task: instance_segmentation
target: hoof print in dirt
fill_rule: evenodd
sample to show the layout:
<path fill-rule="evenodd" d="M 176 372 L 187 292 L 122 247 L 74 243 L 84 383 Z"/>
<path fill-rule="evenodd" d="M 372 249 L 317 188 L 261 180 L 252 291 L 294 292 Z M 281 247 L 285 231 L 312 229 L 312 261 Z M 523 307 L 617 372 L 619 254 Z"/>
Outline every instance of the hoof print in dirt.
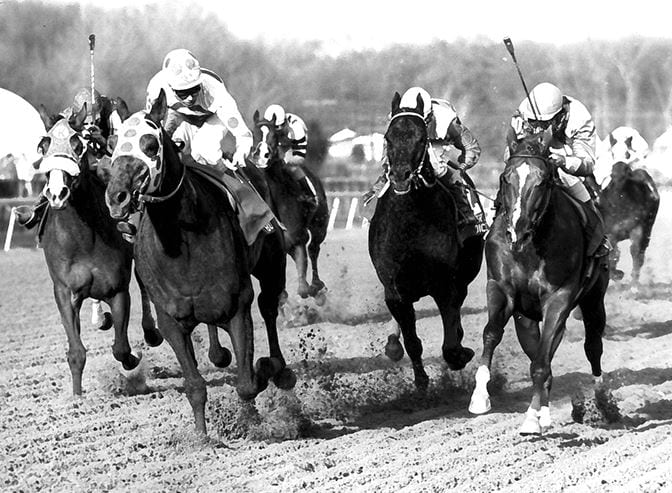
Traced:
<path fill-rule="evenodd" d="M 622 418 L 617 402 L 612 393 L 607 387 L 602 386 L 595 389 L 594 395 L 588 398 L 582 393 L 578 393 L 572 396 L 572 418 L 575 422 L 585 424 L 589 426 L 597 427 L 609 425 L 620 422 Z"/>

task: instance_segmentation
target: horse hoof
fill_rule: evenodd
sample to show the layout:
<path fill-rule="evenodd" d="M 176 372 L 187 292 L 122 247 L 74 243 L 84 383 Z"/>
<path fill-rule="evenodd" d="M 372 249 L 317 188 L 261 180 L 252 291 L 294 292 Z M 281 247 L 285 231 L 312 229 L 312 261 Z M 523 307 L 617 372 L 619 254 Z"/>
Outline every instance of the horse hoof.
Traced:
<path fill-rule="evenodd" d="M 226 348 L 221 347 L 221 350 L 213 349 L 211 348 L 208 353 L 209 358 L 213 365 L 219 368 L 224 368 L 228 367 L 231 363 L 232 359 L 232 355 L 230 351 Z"/>
<path fill-rule="evenodd" d="M 427 389 L 429 385 L 429 377 L 425 374 L 416 374 L 414 383 L 417 390 L 421 392 L 425 392 Z"/>
<path fill-rule="evenodd" d="M 451 370 L 455 371 L 462 370 L 475 354 L 473 350 L 469 348 L 460 346 L 460 347 L 449 349 L 443 349 L 443 357 Z"/>
<path fill-rule="evenodd" d="M 399 340 L 399 337 L 395 334 L 390 334 L 385 348 L 385 353 L 388 358 L 393 361 L 397 362 L 401 360 L 404 355 L 404 350 Z"/>
<path fill-rule="evenodd" d="M 283 306 L 287 302 L 288 298 L 288 294 L 286 290 L 283 290 L 279 297 L 278 304 L 279 302 L 279 307 Z"/>
<path fill-rule="evenodd" d="M 474 393 L 471 398 L 470 403 L 468 409 L 470 413 L 479 415 L 487 413 L 491 410 L 491 404 L 490 399 L 488 395 L 482 395 Z"/>
<path fill-rule="evenodd" d="M 103 320 L 101 324 L 98 328 L 99 330 L 106 331 L 110 329 L 113 325 L 112 315 L 108 312 L 104 312 L 103 315 Z"/>
<path fill-rule="evenodd" d="M 157 329 L 153 328 L 152 329 L 144 330 L 144 339 L 147 344 L 151 347 L 157 347 L 163 343 L 163 337 Z"/>
<path fill-rule="evenodd" d="M 124 362 L 122 362 L 122 366 L 125 371 L 131 371 L 137 368 L 139 364 L 142 359 L 142 352 L 138 351 L 137 355 L 132 352 L 130 353 Z"/>
<path fill-rule="evenodd" d="M 297 380 L 295 373 L 289 368 L 285 367 L 272 378 L 272 380 L 276 387 L 283 390 L 290 390 L 294 388 Z"/>
<path fill-rule="evenodd" d="M 539 423 L 538 415 L 536 411 L 532 409 L 528 409 L 526 413 L 525 419 L 519 431 L 520 435 L 542 435 L 542 429 Z"/>
<path fill-rule="evenodd" d="M 326 296 L 326 292 L 324 291 L 325 290 L 317 292 L 314 296 L 314 300 L 316 305 L 319 306 L 324 306 L 326 302 L 327 298 Z"/>
<path fill-rule="evenodd" d="M 621 281 L 623 278 L 625 274 L 624 271 L 618 269 L 611 271 L 611 279 L 615 281 Z"/>

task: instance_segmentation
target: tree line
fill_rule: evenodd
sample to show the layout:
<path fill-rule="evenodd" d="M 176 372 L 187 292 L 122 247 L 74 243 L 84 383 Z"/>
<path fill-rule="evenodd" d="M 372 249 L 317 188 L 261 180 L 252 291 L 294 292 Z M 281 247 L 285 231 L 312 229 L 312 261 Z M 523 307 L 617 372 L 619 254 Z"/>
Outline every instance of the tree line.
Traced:
<path fill-rule="evenodd" d="M 138 8 L 106 10 L 96 6 L 65 5 L 61 6 L 35 1 L 0 3 L 0 87 L 15 92 L 35 105 L 43 104 L 54 113 L 69 104 L 77 89 L 90 86 L 89 33 L 96 33 L 95 68 L 96 87 L 104 94 L 125 98 L 132 110 L 144 107 L 146 83 L 160 68 L 165 53 L 177 47 L 189 48 L 203 64 L 221 75 L 250 125 L 255 109 L 263 110 L 270 103 L 279 103 L 309 122 L 319 141 L 346 126 L 360 133 L 384 132 L 393 94 L 415 85 L 424 86 L 433 96 L 451 99 L 463 121 L 477 137 L 483 149 L 483 162 L 500 162 L 506 125 L 525 94 L 504 45 L 487 40 L 435 41 L 427 45 L 393 45 L 381 50 L 352 51 L 335 56 L 323 55 L 320 42 L 275 44 L 237 39 L 216 17 L 193 5 L 159 4 Z M 542 81 L 552 81 L 568 94 L 582 101 L 592 112 L 601 137 L 619 125 L 635 126 L 650 143 L 672 123 L 672 41 L 637 36 L 615 41 L 592 41 L 559 46 L 532 42 L 516 42 L 516 53 L 529 88 Z"/>

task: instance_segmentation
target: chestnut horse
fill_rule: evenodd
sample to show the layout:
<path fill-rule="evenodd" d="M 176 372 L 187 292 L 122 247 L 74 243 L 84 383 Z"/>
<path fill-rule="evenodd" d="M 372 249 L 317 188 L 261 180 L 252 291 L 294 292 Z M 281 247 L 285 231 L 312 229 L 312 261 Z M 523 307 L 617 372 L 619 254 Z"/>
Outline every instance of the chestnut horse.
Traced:
<path fill-rule="evenodd" d="M 317 199 L 317 205 L 310 204 L 300 198 L 304 192 L 288 170 L 284 160 L 285 150 L 291 145 L 285 131 L 276 129 L 275 118 L 271 121 L 260 118 L 259 111 L 254 111 L 253 150 L 249 159 L 258 167 L 263 170 L 270 192 L 272 208 L 287 229 L 284 233 L 286 249 L 296 264 L 298 279 L 298 294 L 303 298 L 317 295 L 325 286 L 319 276 L 318 267 L 318 258 L 321 244 L 326 238 L 329 215 L 325 191 L 322 183 L 317 176 L 308 169 L 302 166 L 303 170 L 315 188 Z M 309 256 L 312 272 L 312 280 L 309 285 L 306 280 Z"/>
<path fill-rule="evenodd" d="M 279 388 L 292 388 L 297 379 L 287 366 L 279 346 L 276 322 L 279 298 L 285 286 L 286 255 L 279 232 L 259 236 L 252 246 L 248 246 L 234 209 L 223 191 L 192 167 L 186 167 L 180 158 L 176 147 L 160 124 L 166 112 L 165 94 L 163 90 L 149 112 L 139 111 L 123 122 L 112 158 L 106 198 L 110 214 L 115 220 L 125 220 L 134 211 L 143 210 L 134 249 L 137 270 L 155 307 L 160 331 L 172 347 L 183 370 L 186 396 L 192 408 L 197 432 L 206 434 L 205 409 L 207 394 L 205 381 L 198 370 L 191 335 L 198 323 L 225 328 L 230 334 L 237 362 L 238 375 L 236 388 L 241 399 L 249 401 L 266 388 L 271 378 Z M 259 308 L 266 325 L 271 357 L 261 357 L 253 367 L 254 350 L 251 305 L 254 295 L 250 274 L 258 278 L 260 283 Z"/>
<path fill-rule="evenodd" d="M 114 357 L 128 370 L 135 368 L 140 361 L 131 351 L 127 337 L 130 308 L 129 284 L 132 270 L 132 248 L 122 238 L 106 209 L 104 194 L 105 186 L 90 166 L 93 160 L 88 144 L 80 134 L 87 111 L 86 106 L 69 120 L 61 119 L 55 122 L 38 146 L 43 155 L 41 169 L 48 176 L 44 194 L 50 204 L 40 228 L 42 246 L 53 285 L 54 295 L 68 339 L 69 347 L 67 355 L 73 382 L 73 393 L 78 396 L 82 391 L 82 375 L 86 360 L 86 350 L 81 341 L 80 308 L 86 298 L 105 301 L 111 308 L 111 318 L 107 313 L 102 329 L 107 329 L 110 317 L 115 329 L 115 341 L 112 349 Z M 140 285 L 143 313 L 142 324 L 146 342 L 151 346 L 158 346 L 163 340 L 156 329 L 142 284 Z"/>
<path fill-rule="evenodd" d="M 444 359 L 452 370 L 463 369 L 475 353 L 461 344 L 464 333 L 461 323 L 460 311 L 467 294 L 468 285 L 478 274 L 482 260 L 484 239 L 482 235 L 471 236 L 461 245 L 458 238 L 456 205 L 450 193 L 439 186 L 427 187 L 422 180 L 421 173 L 432 172 L 428 154 L 428 131 L 423 115 L 422 99 L 418 97 L 416 109 L 399 108 L 400 96 L 396 92 L 392 102 L 391 120 L 385 135 L 389 165 L 391 189 L 378 200 L 369 230 L 369 253 L 376 272 L 384 288 L 386 305 L 402 331 L 404 345 L 413 365 L 416 388 L 427 389 L 429 380 L 422 363 L 422 344 L 416 333 L 416 322 L 413 304 L 424 296 L 430 295 L 438 305 L 443 324 L 444 338 L 442 349 Z M 386 353 L 393 359 L 400 359 L 403 355 L 398 336 L 394 334 L 390 336 Z"/>
<path fill-rule="evenodd" d="M 577 305 L 582 309 L 585 328 L 585 352 L 597 382 L 601 379 L 602 336 L 605 325 L 604 297 L 609 280 L 605 257 L 588 257 L 582 226 L 580 205 L 557 183 L 557 169 L 547 160 L 551 131 L 517 140 L 511 128 L 507 138 L 511 156 L 501 176 L 495 219 L 486 239 L 487 288 L 488 321 L 483 333 L 483 351 L 476 375 L 476 385 L 469 408 L 470 412 L 481 415 L 491 409 L 487 387 L 494 350 L 501 340 L 506 323 L 513 315 L 519 343 L 531 361 L 530 372 L 533 383 L 533 396 L 523 424 L 520 434 L 540 434 L 551 425 L 549 398 L 552 382 L 551 361 L 562 338 L 569 313 Z"/>

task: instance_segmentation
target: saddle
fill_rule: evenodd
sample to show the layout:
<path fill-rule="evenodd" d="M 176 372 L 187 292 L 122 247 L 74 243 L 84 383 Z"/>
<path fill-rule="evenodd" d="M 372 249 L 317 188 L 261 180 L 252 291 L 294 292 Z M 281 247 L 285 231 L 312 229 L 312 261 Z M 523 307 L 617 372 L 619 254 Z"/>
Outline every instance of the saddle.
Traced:
<path fill-rule="evenodd" d="M 587 244 L 586 251 L 586 255 L 589 257 L 595 256 L 601 244 L 605 234 L 605 226 L 602 217 L 595 207 L 592 201 L 585 203 L 581 202 L 570 194 L 564 187 L 557 187 L 564 195 L 570 199 L 570 203 L 574 206 L 579 216 L 581 224 Z"/>
<path fill-rule="evenodd" d="M 269 233 L 273 231 L 273 224 L 281 225 L 268 205 L 252 185 L 241 178 L 224 171 L 217 166 L 205 165 L 198 163 L 189 163 L 187 166 L 214 185 L 225 194 L 238 216 L 241 227 L 248 245 L 252 245 L 262 231 Z"/>

